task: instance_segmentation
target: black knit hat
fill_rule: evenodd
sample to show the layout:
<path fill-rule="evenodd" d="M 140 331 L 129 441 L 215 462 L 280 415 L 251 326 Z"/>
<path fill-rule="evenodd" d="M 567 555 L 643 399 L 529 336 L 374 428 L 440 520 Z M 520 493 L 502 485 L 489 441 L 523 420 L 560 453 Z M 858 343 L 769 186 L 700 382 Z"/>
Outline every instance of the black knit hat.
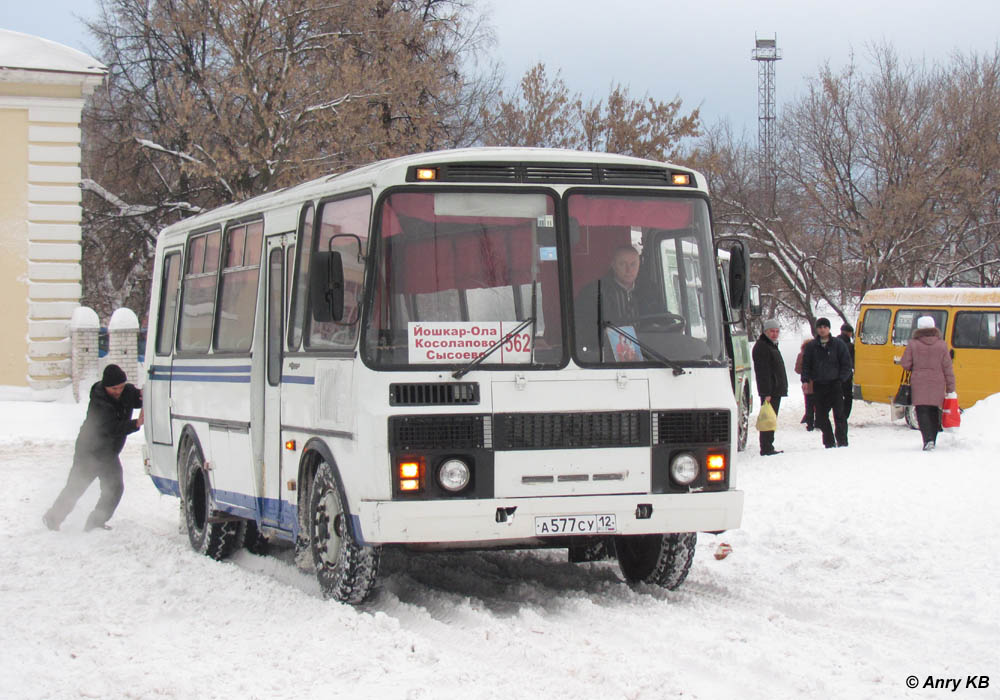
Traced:
<path fill-rule="evenodd" d="M 117 364 L 109 364 L 104 368 L 102 379 L 102 387 L 111 387 L 126 383 L 127 377 L 124 371 Z"/>
<path fill-rule="evenodd" d="M 848 323 L 845 322 L 841 327 L 840 329 L 842 332 L 846 332 L 853 333 L 854 329 L 852 325 Z"/>
<path fill-rule="evenodd" d="M 824 317 L 817 318 L 816 324 L 815 324 L 817 328 L 823 326 L 830 328 L 831 324 L 828 318 Z"/>

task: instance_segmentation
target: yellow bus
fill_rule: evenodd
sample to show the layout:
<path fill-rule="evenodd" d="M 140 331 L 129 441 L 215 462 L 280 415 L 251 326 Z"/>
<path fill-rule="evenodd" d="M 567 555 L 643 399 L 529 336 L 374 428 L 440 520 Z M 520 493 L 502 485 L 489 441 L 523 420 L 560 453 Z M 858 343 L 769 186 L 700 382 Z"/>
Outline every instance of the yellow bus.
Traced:
<path fill-rule="evenodd" d="M 887 288 L 869 291 L 863 298 L 860 306 L 857 331 L 854 383 L 854 398 L 872 402 L 891 403 L 900 384 L 902 370 L 898 362 L 920 316 L 930 315 L 951 350 L 960 405 L 963 409 L 990 395 L 1000 392 L 1000 288 Z"/>

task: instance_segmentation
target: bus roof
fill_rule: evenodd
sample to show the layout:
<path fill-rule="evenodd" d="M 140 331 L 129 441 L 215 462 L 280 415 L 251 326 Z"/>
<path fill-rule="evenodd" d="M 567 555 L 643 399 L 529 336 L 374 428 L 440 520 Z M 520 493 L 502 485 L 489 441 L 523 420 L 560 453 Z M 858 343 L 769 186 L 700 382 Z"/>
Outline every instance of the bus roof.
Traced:
<path fill-rule="evenodd" d="M 161 233 L 168 234 L 180 229 L 186 231 L 261 211 L 335 193 L 374 187 L 382 187 L 403 183 L 409 168 L 417 166 L 429 166 L 468 163 L 544 163 L 579 164 L 590 163 L 607 166 L 625 166 L 666 168 L 693 174 L 695 186 L 683 188 L 692 191 L 707 193 L 705 178 L 696 171 L 669 163 L 615 154 L 558 149 L 534 148 L 483 147 L 428 152 L 375 162 L 343 173 L 323 176 L 300 184 L 260 195 L 251 199 L 222 206 L 168 226 Z M 500 186 L 518 183 L 470 178 L 466 181 L 450 180 L 449 184 Z M 588 184 L 568 179 L 550 181 L 557 185 Z M 541 186 L 549 183 L 541 180 L 530 184 Z"/>
<path fill-rule="evenodd" d="M 873 290 L 866 293 L 861 301 L 861 305 L 945 306 L 976 306 L 1000 304 L 1000 288 L 965 288 L 943 287 L 941 288 L 889 288 Z"/>

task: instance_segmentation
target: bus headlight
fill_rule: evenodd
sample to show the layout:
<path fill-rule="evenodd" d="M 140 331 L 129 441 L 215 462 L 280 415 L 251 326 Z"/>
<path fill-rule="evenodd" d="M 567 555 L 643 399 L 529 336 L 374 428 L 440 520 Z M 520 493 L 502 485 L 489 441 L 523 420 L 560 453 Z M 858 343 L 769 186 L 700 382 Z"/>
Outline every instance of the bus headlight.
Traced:
<path fill-rule="evenodd" d="M 692 454 L 688 452 L 683 452 L 676 455 L 672 460 L 670 466 L 670 474 L 672 479 L 679 484 L 683 485 L 687 485 L 693 482 L 698 476 L 700 469 L 699 463 L 696 457 Z"/>
<path fill-rule="evenodd" d="M 468 465 L 464 461 L 457 459 L 448 459 L 438 468 L 438 483 L 446 490 L 452 492 L 459 492 L 468 486 L 471 478 L 471 471 Z"/>

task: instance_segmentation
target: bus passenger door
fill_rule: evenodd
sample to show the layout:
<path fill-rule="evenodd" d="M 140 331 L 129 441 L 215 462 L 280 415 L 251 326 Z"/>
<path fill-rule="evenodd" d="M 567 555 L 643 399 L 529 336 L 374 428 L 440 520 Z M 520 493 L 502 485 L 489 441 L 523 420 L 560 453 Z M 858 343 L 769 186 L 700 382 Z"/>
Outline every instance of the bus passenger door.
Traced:
<path fill-rule="evenodd" d="M 264 395 L 264 503 L 262 518 L 265 524 L 284 530 L 291 530 L 294 510 L 284 505 L 281 499 L 284 471 L 289 471 L 290 478 L 294 478 L 297 464 L 283 465 L 283 441 L 281 429 L 281 379 L 285 333 L 285 319 L 288 302 L 286 281 L 286 258 L 294 240 L 294 234 L 282 234 L 268 237 L 265 244 L 266 266 L 266 312 L 265 345 L 266 349 Z"/>
<path fill-rule="evenodd" d="M 161 278 L 155 334 L 147 349 L 149 369 L 147 381 L 143 391 L 144 416 L 150 425 L 150 441 L 155 444 L 172 445 L 171 410 L 170 400 L 171 390 L 172 360 L 177 320 L 177 308 L 179 300 L 179 288 L 181 269 L 181 247 L 165 252 Z"/>

